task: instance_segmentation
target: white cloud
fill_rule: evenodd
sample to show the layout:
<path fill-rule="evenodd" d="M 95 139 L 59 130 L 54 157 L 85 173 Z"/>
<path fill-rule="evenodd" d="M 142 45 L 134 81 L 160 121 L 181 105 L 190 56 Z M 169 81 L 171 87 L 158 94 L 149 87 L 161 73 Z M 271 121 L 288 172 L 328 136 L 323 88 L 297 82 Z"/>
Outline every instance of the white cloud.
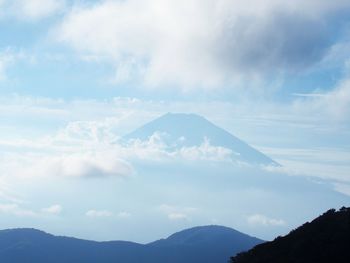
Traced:
<path fill-rule="evenodd" d="M 327 180 L 332 180 L 335 182 L 339 182 L 350 183 L 350 152 L 344 149 L 330 148 L 310 148 L 312 149 L 304 148 L 300 149 L 284 148 L 263 148 L 264 152 L 271 156 L 281 164 L 281 167 L 268 166 L 263 168 L 270 172 L 285 173 L 290 175 L 305 176 L 319 178 Z"/>
<path fill-rule="evenodd" d="M 0 82 L 5 82 L 11 80 L 8 75 L 9 69 L 19 62 L 25 61 L 29 64 L 32 64 L 35 60 L 35 56 L 26 52 L 26 51 L 19 49 L 14 48 L 10 46 L 8 46 L 4 48 L 1 48 L 0 53 Z"/>
<path fill-rule="evenodd" d="M 281 4 L 279 0 L 260 1 L 194 0 L 189 1 L 155 0 L 129 0 L 125 1 L 104 1 L 89 5 L 76 5 L 66 16 L 55 32 L 58 40 L 75 48 L 84 55 L 110 57 L 117 69 L 116 79 L 121 82 L 131 76 L 140 78 L 148 85 L 154 87 L 170 86 L 174 85 L 184 90 L 198 87 L 210 88 L 231 85 L 242 84 L 246 81 L 260 83 L 261 75 L 267 72 L 280 73 L 286 71 L 296 71 L 312 65 L 320 61 L 330 47 L 329 38 L 328 18 L 350 5 L 348 2 L 341 0 L 325 3 L 318 1 L 296 1 Z M 304 34 L 305 30 L 313 34 Z M 97 28 L 91 32 L 91 28 Z"/>
<path fill-rule="evenodd" d="M 124 156 L 129 156 L 132 158 L 136 158 L 153 161 L 173 160 L 200 161 L 202 160 L 207 161 L 221 161 L 230 162 L 234 160 L 234 153 L 229 149 L 223 147 L 211 145 L 209 140 L 207 138 L 203 138 L 203 142 L 199 145 L 186 147 L 187 146 L 181 146 L 181 138 L 178 139 L 179 145 L 174 142 L 167 142 L 166 140 L 167 134 L 163 134 L 156 132 L 147 139 L 143 141 L 139 139 L 130 140 L 126 147 L 122 149 L 125 151 Z"/>
<path fill-rule="evenodd" d="M 123 219 L 130 218 L 131 217 L 131 213 L 124 211 L 120 212 L 117 214 L 117 217 Z"/>
<path fill-rule="evenodd" d="M 7 71 L 9 66 L 14 63 L 16 55 L 9 49 L 5 49 L 7 50 L 0 52 L 0 82 L 3 81 L 7 80 Z"/>
<path fill-rule="evenodd" d="M 196 160 L 219 161 L 232 161 L 234 156 L 234 155 L 233 151 L 227 148 L 222 147 L 218 146 L 214 146 L 210 144 L 210 140 L 206 138 L 205 137 L 201 145 L 192 147 L 183 147 L 174 155 L 178 155 L 187 160 Z"/>
<path fill-rule="evenodd" d="M 207 161 L 232 162 L 233 158 L 232 151 L 221 147 L 211 145 L 209 141 L 204 138 L 203 143 L 198 146 L 171 148 L 163 139 L 159 134 L 155 134 L 145 141 L 137 140 L 132 141 L 128 144 L 120 144 L 115 141 L 116 137 L 114 133 L 110 130 L 110 126 L 103 122 L 75 122 L 69 123 L 65 129 L 61 130 L 55 135 L 42 138 L 35 140 L 19 140 L 17 139 L 0 141 L 0 147 L 13 150 L 2 153 L 0 157 L 4 164 L 2 168 L 4 174 L 11 174 L 11 176 L 26 177 L 48 177 L 52 176 L 65 177 L 103 177 L 108 176 L 125 177 L 134 174 L 134 169 L 131 164 L 134 160 L 155 161 L 161 162 L 168 161 Z"/>
<path fill-rule="evenodd" d="M 34 211 L 30 209 L 23 208 L 19 203 L 0 203 L 0 213 L 5 214 L 21 217 L 38 217 L 47 214 L 57 215 L 61 213 L 63 209 L 61 205 L 53 205 L 49 207 L 41 209 L 41 211 L 39 212 Z"/>
<path fill-rule="evenodd" d="M 189 220 L 189 218 L 187 214 L 181 213 L 170 213 L 169 215 L 168 213 L 168 218 L 171 220 Z"/>
<path fill-rule="evenodd" d="M 334 189 L 339 192 L 344 194 L 350 196 L 350 185 L 349 183 L 345 184 L 347 183 L 334 183 Z"/>
<path fill-rule="evenodd" d="M 22 217 L 32 217 L 37 216 L 37 212 L 36 214 L 34 211 L 21 208 L 18 204 L 0 204 L 0 213 L 12 215 Z"/>
<path fill-rule="evenodd" d="M 14 192 L 12 188 L 4 179 L 5 178 L 0 178 L 0 200 L 5 201 L 6 201 L 17 204 L 21 204 L 25 203 L 25 202 L 18 193 Z"/>
<path fill-rule="evenodd" d="M 44 0 L 46 1 L 38 0 L 3 0 L 0 5 L 2 5 L 2 9 L 0 14 L 3 16 L 15 16 L 17 19 L 22 20 L 36 21 L 56 14 L 63 11 L 66 6 L 66 0 Z"/>
<path fill-rule="evenodd" d="M 280 219 L 278 219 L 270 218 L 264 215 L 259 214 L 255 214 L 253 215 L 252 215 L 247 218 L 247 222 L 252 225 L 257 226 L 282 226 L 286 225 L 286 222 L 284 220 Z"/>
<path fill-rule="evenodd" d="M 128 145 L 118 145 L 116 138 L 161 115 L 166 110 L 177 112 L 182 111 L 199 113 L 251 144 L 255 142 L 264 145 L 269 145 L 270 149 L 260 146 L 256 147 L 285 166 L 283 172 L 327 178 L 334 180 L 348 181 L 348 151 L 324 147 L 310 150 L 304 138 L 308 136 L 313 139 L 321 133 L 326 143 L 332 144 L 333 140 L 339 140 L 338 134 L 346 133 L 350 114 L 346 112 L 347 103 L 333 102 L 337 105 L 341 105 L 337 118 L 324 118 L 332 112 L 324 104 L 316 100 L 325 100 L 324 96 L 300 98 L 293 105 L 281 105 L 274 103 L 251 103 L 242 101 L 241 104 L 216 101 L 208 103 L 186 102 L 173 102 L 169 103 L 146 101 L 133 98 L 115 98 L 105 101 L 90 100 L 86 101 L 68 101 L 39 98 L 14 96 L 10 98 L 0 98 L 1 136 L 0 145 L 1 173 L 22 176 L 45 176 L 49 175 L 80 176 L 102 175 L 123 176 L 134 173 L 131 163 L 135 160 L 156 161 L 202 161 L 210 160 L 230 162 L 231 156 L 235 154 L 224 148 L 214 146 L 204 139 L 202 144 L 194 147 L 182 147 L 179 141 L 179 147 L 168 147 L 166 135 L 155 134 L 145 141 L 136 140 Z M 52 126 L 52 118 L 56 121 L 54 126 L 65 127 L 58 131 L 54 129 L 36 134 L 35 129 L 46 122 Z M 293 140 L 297 140 L 304 145 L 297 145 L 300 149 L 285 147 L 294 144 Z M 28 129 L 27 120 L 31 120 L 33 131 L 22 133 Z M 346 100 L 346 96 L 336 95 L 341 100 Z M 270 148 L 278 144 L 278 148 Z M 339 84 L 339 89 L 344 86 Z M 24 134 L 29 134 L 26 138 Z"/>
<path fill-rule="evenodd" d="M 169 220 L 173 221 L 182 220 L 187 220 L 185 221 L 191 220 L 191 216 L 199 209 L 192 207 L 188 207 L 174 206 L 166 204 L 163 204 L 158 207 L 158 210 L 165 214 Z"/>
<path fill-rule="evenodd" d="M 124 211 L 120 212 L 116 214 L 115 215 L 112 211 L 106 210 L 90 210 L 85 213 L 85 214 L 87 217 L 94 218 L 112 217 L 114 216 L 120 219 L 127 219 L 131 217 L 132 216 L 131 213 Z"/>
<path fill-rule="evenodd" d="M 88 217 L 95 218 L 110 217 L 114 214 L 113 213 L 107 210 L 90 210 L 85 213 L 85 215 Z"/>
<path fill-rule="evenodd" d="M 5 62 L 2 58 L 0 61 L 0 81 L 2 81 L 6 80 L 6 60 Z"/>
<path fill-rule="evenodd" d="M 321 161 L 314 163 L 309 161 L 295 160 L 284 160 L 277 160 L 284 166 L 279 168 L 278 167 L 274 168 L 270 167 L 266 170 L 269 171 L 281 172 L 293 175 L 298 175 L 319 178 L 327 180 L 331 180 L 343 182 L 350 182 L 350 164 L 325 163 Z"/>
<path fill-rule="evenodd" d="M 46 208 L 44 208 L 41 210 L 45 213 L 57 215 L 61 213 L 63 209 L 61 205 L 56 204 Z"/>
<path fill-rule="evenodd" d="M 299 113 L 314 113 L 318 112 L 323 115 L 322 118 L 328 118 L 330 122 L 337 122 L 341 121 L 348 120 L 350 113 L 350 79 L 345 78 L 333 89 L 327 92 L 321 93 L 317 93 L 316 96 L 311 96 L 315 94 L 308 94 L 308 96 L 295 100 L 293 106 L 295 111 Z"/>
<path fill-rule="evenodd" d="M 69 177 L 95 177 L 114 176 L 121 177 L 131 175 L 133 172 L 133 168 L 125 161 L 118 158 L 118 156 L 108 156 L 108 152 L 102 153 L 81 154 L 79 153 L 73 154 L 60 154 L 52 156 L 46 156 L 43 154 L 38 155 L 40 156 L 26 158 L 24 163 L 21 168 L 16 171 L 13 171 L 14 175 L 21 177 L 38 177 L 58 176 Z"/>

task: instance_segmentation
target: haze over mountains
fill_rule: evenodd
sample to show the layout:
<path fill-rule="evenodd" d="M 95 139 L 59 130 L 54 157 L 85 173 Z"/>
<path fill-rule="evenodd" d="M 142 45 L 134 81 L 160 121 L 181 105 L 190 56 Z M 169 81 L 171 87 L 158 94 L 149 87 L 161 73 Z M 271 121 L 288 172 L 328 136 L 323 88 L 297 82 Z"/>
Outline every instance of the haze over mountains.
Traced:
<path fill-rule="evenodd" d="M 32 229 L 13 229 L 0 231 L 0 261 L 3 263 L 63 263 L 75 263 L 79 262 L 92 263 L 110 263 L 114 262 L 127 263 L 137 263 L 141 262 L 148 263 L 160 262 L 175 263 L 209 263 L 213 262 L 226 263 L 229 256 L 238 252 L 243 251 L 263 242 L 263 241 L 249 236 L 232 229 L 220 226 L 203 226 L 189 229 L 176 233 L 165 239 L 160 240 L 144 245 L 131 242 L 120 241 L 98 242 L 84 240 L 66 237 L 54 236 L 38 230 Z"/>
<path fill-rule="evenodd" d="M 25 229 L 0 231 L 0 260 L 5 263 L 72 262 L 95 262 L 104 263 L 115 262 L 116 257 L 126 263 L 146 262 L 189 263 L 227 262 L 228 258 L 238 252 L 250 249 L 263 241 L 228 228 L 216 226 L 198 227 L 176 233 L 168 238 L 149 243 L 157 237 L 163 236 L 164 230 L 174 232 L 185 228 L 212 223 L 236 227 L 247 234 L 269 239 L 286 232 L 329 207 L 341 206 L 350 201 L 349 197 L 333 190 L 331 185 L 324 181 L 315 181 L 308 178 L 285 174 L 279 165 L 271 159 L 200 116 L 189 114 L 166 114 L 124 137 L 122 143 L 107 146 L 114 150 L 129 154 L 117 155 L 136 172 L 123 178 L 110 176 L 94 177 L 84 180 L 55 181 L 48 185 L 56 200 L 66 199 L 71 206 L 64 212 L 68 217 L 44 214 L 48 209 L 41 210 L 41 214 L 26 210 L 18 210 L 19 206 L 4 206 L 0 208 L 21 215 L 30 215 L 29 220 L 32 227 L 39 228 L 42 221 L 35 219 L 51 220 L 64 229 L 66 235 L 90 231 L 94 234 L 101 233 L 100 240 L 116 240 L 115 236 L 127 236 L 129 240 L 137 240 L 141 235 L 146 244 L 120 241 L 104 242 L 96 242 L 64 237 L 57 237 L 35 230 Z M 17 228 L 24 221 L 12 221 Z M 39 201 L 47 202 L 46 198 L 52 197 L 46 196 Z M 23 181 L 24 190 L 29 186 Z M 111 158 L 108 154 L 103 158 Z"/>
<path fill-rule="evenodd" d="M 0 0 L 0 229 L 13 229 L 0 234 L 0 263 L 5 259 L 10 263 L 25 263 L 29 260 L 58 263 L 90 263 L 122 257 L 127 263 L 163 261 L 173 263 L 191 261 L 209 262 L 226 261 L 240 248 L 235 242 L 235 249 L 224 246 L 223 240 L 230 242 L 244 237 L 221 226 L 225 226 L 268 241 L 287 233 L 332 207 L 348 206 L 350 199 L 350 0 L 296 0 L 292 1 L 270 0 L 52 0 Z M 297 242 L 296 250 L 306 247 Z M 104 240 L 127 240 L 132 242 L 115 241 L 108 242 Z M 290 252 L 283 248 L 282 256 Z M 178 233 L 163 240 L 170 233 Z M 32 229 L 41 229 L 51 235 Z M 215 227 L 192 228 L 210 225 Z"/>
<path fill-rule="evenodd" d="M 111 263 L 115 262 L 126 263 L 137 263 L 141 262 L 150 263 L 160 262 L 175 263 L 227 263 L 231 255 L 231 263 L 297 263 L 324 262 L 347 263 L 349 258 L 348 253 L 350 245 L 350 208 L 343 207 L 338 211 L 331 209 L 310 222 L 305 223 L 285 236 L 276 238 L 272 242 L 267 242 L 226 227 L 215 225 L 195 227 L 178 232 L 165 239 L 161 239 L 144 245 L 132 242 L 120 241 L 97 242 L 61 236 L 56 236 L 34 229 L 9 229 L 0 231 L 0 261 L 4 263 L 44 263 L 48 262 L 57 263 L 63 262 L 68 263 L 84 262 L 89 263 Z"/>
<path fill-rule="evenodd" d="M 61 158 L 62 136 L 54 146 L 42 154 L 30 155 L 28 159 L 31 165 L 33 156 L 42 162 L 37 166 L 24 166 L 20 174 L 25 174 L 29 171 L 34 176 L 8 177 L 8 185 L 16 184 L 16 190 L 25 197 L 22 203 L 10 203 L 19 198 L 13 198 L 0 204 L 1 211 L 0 224 L 5 228 L 27 227 L 45 230 L 55 234 L 72 235 L 83 239 L 102 240 L 131 240 L 136 242 L 145 243 L 161 238 L 168 233 L 199 225 L 217 224 L 236 228 L 243 232 L 268 240 L 278 235 L 288 233 L 290 229 L 319 214 L 330 207 L 341 206 L 350 201 L 349 197 L 334 190 L 334 186 L 328 181 L 288 174 L 283 167 L 273 164 L 273 160 L 200 116 L 191 114 L 166 114 L 137 129 L 124 137 L 121 142 L 105 139 L 98 142 L 87 136 L 65 142 L 62 151 L 68 157 Z M 60 175 L 61 170 L 66 174 L 77 175 L 72 177 Z M 73 126 L 73 132 L 79 131 L 78 127 Z M 36 176 L 36 172 L 41 172 L 43 176 Z M 82 153 L 75 153 L 78 148 Z"/>
<path fill-rule="evenodd" d="M 122 142 L 129 147 L 148 147 L 149 151 L 140 158 L 130 160 L 137 172 L 138 178 L 147 190 L 160 199 L 165 200 L 165 204 L 173 204 L 175 199 L 183 205 L 166 209 L 169 218 L 182 218 L 184 222 L 201 225 L 200 221 L 196 223 L 196 213 L 203 213 L 224 225 L 232 225 L 230 218 L 234 220 L 234 224 L 244 231 L 254 233 L 267 239 L 272 238 L 279 233 L 286 233 L 293 226 L 299 225 L 307 218 L 311 218 L 330 207 L 343 205 L 349 197 L 333 190 L 333 186 L 325 181 L 305 177 L 293 176 L 285 172 L 276 161 L 255 149 L 228 132 L 217 126 L 201 116 L 195 114 L 167 113 L 144 125 L 123 137 Z M 168 158 L 159 157 L 154 153 L 157 149 Z M 155 186 L 163 187 L 162 195 L 158 195 Z M 143 201 L 149 200 L 146 195 Z M 300 214 L 294 216 L 296 210 Z M 224 207 L 226 212 L 221 212 Z"/>

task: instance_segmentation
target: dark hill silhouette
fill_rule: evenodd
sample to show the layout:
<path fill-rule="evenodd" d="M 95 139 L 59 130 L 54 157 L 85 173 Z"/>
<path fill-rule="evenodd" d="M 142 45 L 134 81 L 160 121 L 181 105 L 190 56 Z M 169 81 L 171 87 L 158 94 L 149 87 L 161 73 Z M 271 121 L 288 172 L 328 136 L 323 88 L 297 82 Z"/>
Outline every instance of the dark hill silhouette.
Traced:
<path fill-rule="evenodd" d="M 81 262 L 88 263 L 137 263 L 141 262 L 146 263 L 164 262 L 171 263 L 187 263 L 219 262 L 226 263 L 229 256 L 238 252 L 248 249 L 264 241 L 246 235 L 232 229 L 219 226 L 205 226 L 185 230 L 170 236 L 169 238 L 160 240 L 144 245 L 131 242 L 120 241 L 100 242 L 90 241 L 67 237 L 56 236 L 34 229 L 13 229 L 0 231 L 0 263 L 56 263 L 60 262 L 71 263 Z"/>
<path fill-rule="evenodd" d="M 340 263 L 346 263 L 350 262 L 350 208 L 343 207 L 338 211 L 331 209 L 310 223 L 309 222 L 294 230 L 284 237 L 277 237 L 274 241 L 261 244 L 247 252 L 241 253 L 231 259 L 231 263 L 309 263 L 321 263 L 325 262 Z"/>
<path fill-rule="evenodd" d="M 223 129 L 215 125 L 206 119 L 196 114 L 172 113 L 168 113 L 148 123 L 125 136 L 123 139 L 127 141 L 132 139 L 147 140 L 154 134 L 157 132 L 164 135 L 164 140 L 170 148 L 200 146 L 206 138 L 209 141 L 211 145 L 223 147 L 232 150 L 233 152 L 232 158 L 238 161 L 245 162 L 250 164 L 277 165 L 277 163 L 265 155 Z"/>

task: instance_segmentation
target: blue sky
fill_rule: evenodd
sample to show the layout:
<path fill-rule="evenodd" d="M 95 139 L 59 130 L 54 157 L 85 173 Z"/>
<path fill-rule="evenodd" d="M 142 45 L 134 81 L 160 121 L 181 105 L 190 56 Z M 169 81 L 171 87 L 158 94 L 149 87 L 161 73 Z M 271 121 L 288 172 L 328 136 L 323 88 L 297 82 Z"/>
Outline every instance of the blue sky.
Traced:
<path fill-rule="evenodd" d="M 299 216 L 299 221 L 288 220 L 289 215 L 258 207 L 235 214 L 226 213 L 229 203 L 220 211 L 213 210 L 214 204 L 206 210 L 194 201 L 196 192 L 189 189 L 183 198 L 177 194 L 167 196 L 163 202 L 157 200 L 169 185 L 154 187 L 155 195 L 144 204 L 128 195 L 134 186 L 142 194 L 148 191 L 142 187 L 138 165 L 132 162 L 150 149 L 138 148 L 126 149 L 117 147 L 113 144 L 118 138 L 147 122 L 167 112 L 193 112 L 201 115 L 257 148 L 284 165 L 278 173 L 326 181 L 335 190 L 350 195 L 350 98 L 349 59 L 350 43 L 349 20 L 350 4 L 346 1 L 294 1 L 290 3 L 276 0 L 260 1 L 193 0 L 189 1 L 153 0 L 98 1 L 70 0 L 0 0 L 0 172 L 0 200 L 1 226 L 6 227 L 32 226 L 56 233 L 95 239 L 126 239 L 140 241 L 149 241 L 188 226 L 214 223 L 225 224 L 267 239 L 284 232 L 318 213 L 321 208 Z M 85 179 L 89 166 L 101 167 L 101 179 Z M 142 221 L 148 224 L 161 226 L 156 232 L 142 230 Z M 97 198 L 92 198 L 87 192 L 98 194 L 96 185 L 106 190 Z M 136 227 L 141 231 L 138 235 L 129 230 Z M 91 230 L 90 225 L 99 226 L 99 231 Z M 75 191 L 79 197 L 79 202 L 73 200 Z M 158 152 L 151 157 L 163 159 Z M 259 223 L 264 227 L 258 228 L 251 226 Z M 243 220 L 233 220 L 238 214 Z M 109 229 L 113 227 L 119 230 L 113 233 Z"/>

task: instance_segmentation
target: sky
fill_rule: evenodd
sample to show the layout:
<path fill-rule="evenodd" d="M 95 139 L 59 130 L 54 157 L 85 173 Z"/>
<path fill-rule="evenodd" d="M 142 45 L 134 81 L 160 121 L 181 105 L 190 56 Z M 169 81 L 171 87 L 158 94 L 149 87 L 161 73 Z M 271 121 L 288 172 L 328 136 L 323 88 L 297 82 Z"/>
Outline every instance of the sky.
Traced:
<path fill-rule="evenodd" d="M 228 201 L 232 196 L 225 184 L 231 181 L 225 169 L 221 177 L 212 178 L 210 174 L 205 175 L 207 179 L 185 178 L 174 175 L 167 181 L 153 169 L 165 172 L 169 167 L 189 161 L 199 164 L 191 168 L 200 173 L 204 156 L 176 155 L 169 165 L 169 157 L 161 146 L 151 141 L 127 147 L 120 145 L 117 140 L 140 126 L 168 112 L 197 113 L 235 135 L 281 164 L 281 168 L 246 173 L 286 176 L 325 183 L 337 193 L 350 196 L 350 2 L 345 0 L 324 1 L 236 0 L 95 0 L 0 0 L 0 228 L 35 227 L 54 233 L 98 240 L 121 239 L 148 242 L 187 227 L 206 224 L 223 224 L 262 238 L 270 239 L 321 213 L 326 207 L 320 205 L 292 219 L 292 213 L 280 208 L 293 200 L 285 198 L 270 207 L 257 201 L 262 195 L 270 201 L 280 198 L 275 189 L 239 188 L 234 196 L 240 196 L 249 203 L 246 209 Z M 318 198 L 323 201 L 321 194 L 305 198 Z"/>

